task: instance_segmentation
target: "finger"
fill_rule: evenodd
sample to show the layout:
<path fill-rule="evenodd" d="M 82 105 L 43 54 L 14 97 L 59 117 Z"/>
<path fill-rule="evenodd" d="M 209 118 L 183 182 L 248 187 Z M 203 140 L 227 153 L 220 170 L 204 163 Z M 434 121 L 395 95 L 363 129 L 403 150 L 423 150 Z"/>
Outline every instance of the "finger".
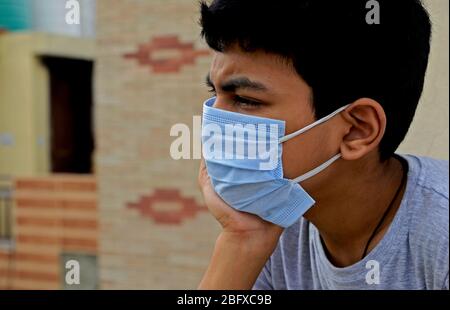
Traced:
<path fill-rule="evenodd" d="M 201 189 L 209 182 L 209 176 L 207 172 L 206 165 L 203 159 L 202 159 L 200 163 L 198 179 L 198 182 Z"/>

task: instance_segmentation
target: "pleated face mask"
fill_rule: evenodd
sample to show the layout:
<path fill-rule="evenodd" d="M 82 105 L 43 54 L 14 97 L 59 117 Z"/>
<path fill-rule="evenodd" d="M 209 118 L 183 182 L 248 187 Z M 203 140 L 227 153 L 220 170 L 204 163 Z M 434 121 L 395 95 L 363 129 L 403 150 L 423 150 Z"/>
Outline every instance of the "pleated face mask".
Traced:
<path fill-rule="evenodd" d="M 204 103 L 203 110 L 202 135 L 203 155 L 208 173 L 215 191 L 228 205 L 237 210 L 253 214 L 282 227 L 289 227 L 294 223 L 315 204 L 314 199 L 301 187 L 299 183 L 316 175 L 341 157 L 340 153 L 323 164 L 307 173 L 293 180 L 284 178 L 282 162 L 282 144 L 287 141 L 325 122 L 346 109 L 348 105 L 304 128 L 289 135 L 285 136 L 285 122 L 278 120 L 247 115 L 218 109 L 213 107 L 217 98 L 213 97 Z"/>

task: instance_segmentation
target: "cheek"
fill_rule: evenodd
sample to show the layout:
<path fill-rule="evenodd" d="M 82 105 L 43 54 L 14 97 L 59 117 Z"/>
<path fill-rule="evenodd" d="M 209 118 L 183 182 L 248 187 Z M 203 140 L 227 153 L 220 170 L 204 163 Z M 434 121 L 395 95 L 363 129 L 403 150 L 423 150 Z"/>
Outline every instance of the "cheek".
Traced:
<path fill-rule="evenodd" d="M 293 179 L 313 169 L 320 164 L 319 162 L 326 150 L 325 149 L 327 144 L 326 137 L 324 137 L 319 130 L 312 130 L 288 141 L 283 144 L 283 153 L 282 157 L 283 163 L 284 178 Z"/>

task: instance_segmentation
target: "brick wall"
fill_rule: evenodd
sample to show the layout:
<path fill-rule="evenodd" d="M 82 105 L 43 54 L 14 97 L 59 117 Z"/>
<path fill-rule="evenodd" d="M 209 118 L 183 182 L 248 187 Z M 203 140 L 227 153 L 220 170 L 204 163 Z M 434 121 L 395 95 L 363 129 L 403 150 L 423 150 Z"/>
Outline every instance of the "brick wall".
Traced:
<path fill-rule="evenodd" d="M 196 182 L 199 162 L 194 160 L 174 161 L 169 153 L 171 143 L 175 138 L 169 136 L 171 126 L 181 122 L 192 128 L 192 115 L 201 115 L 202 102 L 209 96 L 203 84 L 212 57 L 200 39 L 198 21 L 198 2 L 182 0 L 121 1 L 101 0 L 97 2 L 97 29 L 96 94 L 96 130 L 97 150 L 96 163 L 99 185 L 100 217 L 100 267 L 101 287 L 105 289 L 173 289 L 196 288 L 207 265 L 219 227 L 203 206 Z"/>
<path fill-rule="evenodd" d="M 96 182 L 92 176 L 53 176 L 37 178 L 20 178 L 15 181 L 14 192 L 13 231 L 14 241 L 9 250 L 0 248 L 0 289 L 58 289 L 62 287 L 63 278 L 61 256 L 65 253 L 74 253 L 96 255 L 98 244 L 98 226 L 97 219 Z"/>

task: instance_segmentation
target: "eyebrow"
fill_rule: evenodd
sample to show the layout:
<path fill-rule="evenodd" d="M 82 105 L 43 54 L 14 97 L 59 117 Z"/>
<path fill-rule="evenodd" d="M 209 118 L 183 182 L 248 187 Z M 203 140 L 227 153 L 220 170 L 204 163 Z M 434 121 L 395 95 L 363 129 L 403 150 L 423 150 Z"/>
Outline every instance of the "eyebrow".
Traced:
<path fill-rule="evenodd" d="M 268 89 L 265 85 L 259 82 L 253 81 L 246 77 L 236 77 L 224 82 L 220 85 L 221 90 L 225 92 L 236 92 L 236 90 L 241 89 L 247 89 L 257 91 L 267 91 Z M 212 88 L 216 88 L 215 87 L 212 81 L 209 72 L 206 77 L 206 84 Z"/>

